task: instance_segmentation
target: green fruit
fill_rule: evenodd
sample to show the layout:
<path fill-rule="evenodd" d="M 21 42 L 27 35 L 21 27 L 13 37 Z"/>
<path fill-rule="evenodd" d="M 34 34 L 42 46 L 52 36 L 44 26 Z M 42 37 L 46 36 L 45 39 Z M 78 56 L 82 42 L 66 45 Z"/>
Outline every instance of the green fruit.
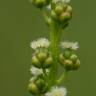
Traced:
<path fill-rule="evenodd" d="M 33 56 L 32 59 L 32 63 L 35 67 L 40 68 L 41 68 L 41 65 L 37 57 L 35 56 Z"/>

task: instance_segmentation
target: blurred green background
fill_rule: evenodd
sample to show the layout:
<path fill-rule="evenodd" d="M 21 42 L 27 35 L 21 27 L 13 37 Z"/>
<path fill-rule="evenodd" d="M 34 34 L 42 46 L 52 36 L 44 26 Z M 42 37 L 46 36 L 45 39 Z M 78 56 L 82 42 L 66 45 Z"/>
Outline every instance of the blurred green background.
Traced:
<path fill-rule="evenodd" d="M 43 36 L 48 37 L 49 35 L 48 29 L 44 22 L 44 20 L 40 11 L 33 7 L 29 1 L 30 0 L 0 0 L 0 96 L 31 96 L 27 91 L 26 89 L 27 85 L 27 81 L 29 80 L 30 76 L 29 67 L 30 69 L 32 51 L 30 47 L 30 42 L 36 38 L 43 37 Z M 69 93 L 69 96 L 96 96 L 96 74 L 95 76 L 96 70 L 96 42 L 95 44 L 96 38 L 96 11 L 95 13 L 96 5 L 96 0 L 72 0 L 72 4 L 74 11 L 74 15 L 69 27 L 64 31 L 66 31 L 62 38 L 63 39 L 67 40 L 78 41 L 80 45 L 79 55 L 81 60 L 81 67 L 79 71 L 75 72 L 70 72 L 67 80 L 65 85 L 68 89 Z"/>

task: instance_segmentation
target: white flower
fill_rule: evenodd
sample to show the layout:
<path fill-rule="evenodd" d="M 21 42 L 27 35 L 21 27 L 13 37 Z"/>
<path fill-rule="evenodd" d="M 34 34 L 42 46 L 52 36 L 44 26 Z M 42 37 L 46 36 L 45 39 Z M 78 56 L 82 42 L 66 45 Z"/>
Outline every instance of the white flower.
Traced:
<path fill-rule="evenodd" d="M 76 50 L 79 48 L 78 42 L 72 42 L 66 41 L 68 42 L 61 42 L 61 47 L 65 49 L 69 49 Z"/>
<path fill-rule="evenodd" d="M 34 76 L 38 76 L 42 74 L 43 74 L 43 70 L 41 69 L 35 68 L 37 67 L 32 66 L 30 70 L 31 74 Z M 49 71 L 47 68 L 46 70 L 47 74 Z"/>
<path fill-rule="evenodd" d="M 52 88 L 49 93 L 48 91 L 45 95 L 46 96 L 66 96 L 67 92 L 67 89 L 63 87 L 59 87 L 55 86 L 56 87 L 52 87 Z"/>
<path fill-rule="evenodd" d="M 48 39 L 44 38 L 41 38 L 36 41 L 31 42 L 31 48 L 35 50 L 35 49 L 40 48 L 48 48 L 50 43 Z"/>

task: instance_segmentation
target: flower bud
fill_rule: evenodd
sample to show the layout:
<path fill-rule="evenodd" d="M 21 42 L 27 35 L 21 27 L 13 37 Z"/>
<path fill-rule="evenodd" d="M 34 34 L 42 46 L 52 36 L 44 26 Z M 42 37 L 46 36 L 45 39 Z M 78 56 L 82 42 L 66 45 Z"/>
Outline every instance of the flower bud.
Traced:
<path fill-rule="evenodd" d="M 32 4 L 39 8 L 41 8 L 49 4 L 50 1 L 48 0 L 32 0 Z"/>
<path fill-rule="evenodd" d="M 59 59 L 60 63 L 62 63 L 63 65 L 65 58 L 63 55 L 64 54 L 60 54 Z"/>
<path fill-rule="evenodd" d="M 48 55 L 48 53 L 44 52 L 39 52 L 38 54 L 37 52 L 37 57 L 40 62 L 43 63 L 46 59 Z"/>
<path fill-rule="evenodd" d="M 78 58 L 76 54 L 72 54 L 70 57 L 70 58 L 74 63 Z"/>
<path fill-rule="evenodd" d="M 72 70 L 73 66 L 73 62 L 72 61 L 67 59 L 67 60 L 64 61 L 64 66 L 66 70 Z"/>
<path fill-rule="evenodd" d="M 59 5 L 58 4 L 55 8 L 55 11 L 57 15 L 63 12 L 63 7 Z"/>
<path fill-rule="evenodd" d="M 35 67 L 40 68 L 41 68 L 41 65 L 37 57 L 35 56 L 33 56 L 32 59 L 32 63 Z"/>
<path fill-rule="evenodd" d="M 60 14 L 59 18 L 60 22 L 64 22 L 64 21 L 72 19 L 71 18 L 71 14 L 67 12 L 64 12 Z"/>
<path fill-rule="evenodd" d="M 79 58 L 73 66 L 73 70 L 78 70 L 80 66 L 80 61 Z"/>
<path fill-rule="evenodd" d="M 36 82 L 37 85 L 39 90 L 40 90 L 41 93 L 45 93 L 48 89 L 48 87 L 45 81 L 41 78 L 39 78 Z"/>
<path fill-rule="evenodd" d="M 37 85 L 39 89 L 42 89 L 43 86 L 45 86 L 45 81 L 43 79 L 39 78 L 36 82 Z"/>
<path fill-rule="evenodd" d="M 56 20 L 57 20 L 57 15 L 54 10 L 51 10 L 51 17 Z"/>
<path fill-rule="evenodd" d="M 35 5 L 36 3 L 36 6 L 41 8 L 41 6 L 42 8 L 45 2 L 45 0 L 36 0 Z"/>
<path fill-rule="evenodd" d="M 53 61 L 53 58 L 51 56 L 49 57 L 45 60 L 43 68 L 44 66 L 44 68 L 48 68 L 52 65 Z"/>
<path fill-rule="evenodd" d="M 66 12 L 72 13 L 72 8 L 70 5 L 68 7 L 67 5 Z"/>
<path fill-rule="evenodd" d="M 30 82 L 32 83 L 29 83 L 28 88 L 28 90 L 30 93 L 35 95 L 38 94 L 38 90 L 39 91 L 35 83 L 34 82 Z"/>
<path fill-rule="evenodd" d="M 69 57 L 70 59 L 71 51 L 69 50 L 65 50 L 64 53 L 64 57 L 68 59 Z"/>
<path fill-rule="evenodd" d="M 52 21 L 51 18 L 45 18 L 46 22 L 46 23 L 49 27 Z"/>

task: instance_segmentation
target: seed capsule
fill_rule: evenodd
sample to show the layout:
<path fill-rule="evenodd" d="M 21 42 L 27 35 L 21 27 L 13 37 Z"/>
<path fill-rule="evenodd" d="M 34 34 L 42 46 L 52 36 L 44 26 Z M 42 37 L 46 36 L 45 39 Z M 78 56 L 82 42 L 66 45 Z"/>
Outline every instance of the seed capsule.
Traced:
<path fill-rule="evenodd" d="M 41 68 L 41 65 L 37 57 L 35 56 L 33 56 L 32 59 L 32 63 L 35 67 L 40 68 Z"/>

